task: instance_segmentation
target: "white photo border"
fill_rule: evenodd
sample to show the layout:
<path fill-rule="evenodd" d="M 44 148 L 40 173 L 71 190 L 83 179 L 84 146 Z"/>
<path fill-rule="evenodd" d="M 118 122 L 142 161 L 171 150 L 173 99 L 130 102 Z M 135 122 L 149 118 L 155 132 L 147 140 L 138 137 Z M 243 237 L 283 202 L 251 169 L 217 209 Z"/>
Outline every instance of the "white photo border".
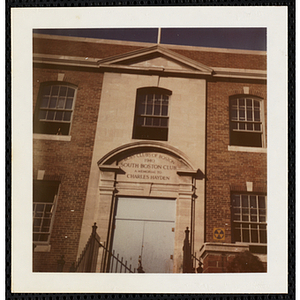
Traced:
<path fill-rule="evenodd" d="M 208 293 L 212 294 L 221 293 L 288 293 L 288 287 L 288 137 L 288 76 L 287 59 L 288 55 L 287 6 L 194 7 L 98 7 L 58 8 L 11 8 L 12 45 L 12 201 L 12 292 L 99 293 Z M 147 274 L 55 273 L 32 273 L 32 225 L 31 221 L 32 211 L 32 30 L 45 28 L 131 28 L 151 27 L 267 27 L 267 58 L 268 128 L 268 268 L 267 273 L 255 274 Z"/>

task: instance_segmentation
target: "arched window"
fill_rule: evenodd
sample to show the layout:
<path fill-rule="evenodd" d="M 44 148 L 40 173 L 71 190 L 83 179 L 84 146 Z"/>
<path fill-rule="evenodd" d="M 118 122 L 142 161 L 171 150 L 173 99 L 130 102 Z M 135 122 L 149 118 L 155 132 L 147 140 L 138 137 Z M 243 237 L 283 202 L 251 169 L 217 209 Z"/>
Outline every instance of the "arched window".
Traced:
<path fill-rule="evenodd" d="M 34 120 L 34 133 L 49 134 L 65 135 L 69 135 L 72 118 L 76 93 L 76 87 L 72 85 L 66 83 L 58 82 L 50 82 L 42 84 L 40 88 L 38 100 L 35 111 Z"/>
<path fill-rule="evenodd" d="M 264 139 L 263 132 L 264 128 L 263 119 L 263 110 L 262 99 L 254 97 L 247 95 L 242 95 L 230 98 L 230 144 L 238 146 L 259 147 L 264 147 Z"/>
<path fill-rule="evenodd" d="M 166 89 L 154 87 L 148 87 L 146 88 L 141 88 L 137 90 L 136 107 L 133 135 L 134 139 L 161 140 L 168 141 L 169 111 L 169 98 L 172 92 Z"/>

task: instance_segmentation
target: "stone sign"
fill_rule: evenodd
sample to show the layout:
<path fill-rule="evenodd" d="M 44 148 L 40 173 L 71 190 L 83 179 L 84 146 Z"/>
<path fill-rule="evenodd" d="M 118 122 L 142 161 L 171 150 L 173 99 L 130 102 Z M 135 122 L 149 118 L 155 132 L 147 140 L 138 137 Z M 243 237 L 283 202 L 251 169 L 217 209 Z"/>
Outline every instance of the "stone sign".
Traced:
<path fill-rule="evenodd" d="M 174 183 L 178 179 L 177 170 L 185 167 L 184 166 L 183 163 L 172 157 L 168 155 L 163 153 L 150 152 L 140 153 L 127 157 L 119 162 L 119 167 L 126 173 L 121 176 L 120 180 L 132 181 L 153 182 L 170 183 Z"/>

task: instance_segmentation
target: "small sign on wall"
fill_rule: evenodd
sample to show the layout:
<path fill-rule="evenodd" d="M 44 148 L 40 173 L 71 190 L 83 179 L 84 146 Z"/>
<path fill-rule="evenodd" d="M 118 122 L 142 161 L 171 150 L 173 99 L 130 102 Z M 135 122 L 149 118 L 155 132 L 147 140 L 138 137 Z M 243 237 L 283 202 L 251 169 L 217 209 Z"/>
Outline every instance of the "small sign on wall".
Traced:
<path fill-rule="evenodd" d="M 223 241 L 225 240 L 225 228 L 214 228 L 213 231 L 213 238 L 214 240 Z"/>

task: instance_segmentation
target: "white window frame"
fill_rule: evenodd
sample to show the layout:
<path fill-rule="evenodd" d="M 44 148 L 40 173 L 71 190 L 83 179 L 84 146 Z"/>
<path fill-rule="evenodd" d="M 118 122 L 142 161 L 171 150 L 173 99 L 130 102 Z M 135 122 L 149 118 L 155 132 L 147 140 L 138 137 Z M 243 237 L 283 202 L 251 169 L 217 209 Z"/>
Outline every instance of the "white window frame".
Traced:
<path fill-rule="evenodd" d="M 36 106 L 34 120 L 34 134 L 46 135 L 69 136 L 71 131 L 71 127 L 73 119 L 75 103 L 77 94 L 77 87 L 72 84 L 64 82 L 46 82 L 41 84 L 38 99 Z M 43 124 L 52 124 L 50 123 L 63 124 L 67 124 L 69 125 L 67 134 L 63 134 L 59 129 L 54 133 L 48 133 L 42 130 L 41 129 L 39 133 L 35 128 L 36 126 L 37 128 Z M 58 87 L 58 94 L 53 96 L 52 97 L 56 99 L 55 107 L 50 107 L 51 98 L 52 93 L 54 87 Z M 66 95 L 62 96 L 59 96 L 62 87 L 67 88 Z M 42 107 L 43 103 L 43 97 L 48 98 L 48 105 Z M 67 96 L 68 90 L 69 89 L 75 90 L 73 96 Z M 67 101 L 72 99 L 72 106 L 66 109 Z M 50 88 L 49 94 L 45 95 L 43 92 L 47 87 L 51 87 Z M 66 113 L 70 114 L 70 120 L 64 120 L 65 115 Z M 47 119 L 49 113 L 53 113 L 53 119 Z M 62 115 L 61 119 L 55 119 L 60 112 Z M 59 100 L 63 101 L 63 107 L 59 104 Z M 45 116 L 41 118 L 41 112 L 45 112 Z"/>
<path fill-rule="evenodd" d="M 169 123 L 170 101 L 171 91 L 163 88 L 155 87 L 145 87 L 137 89 L 136 106 L 136 110 L 134 122 L 134 126 L 133 139 L 139 139 L 156 140 L 155 137 L 148 138 L 142 137 L 138 134 L 138 128 L 145 128 L 145 133 L 149 128 L 149 130 L 156 129 L 162 129 L 167 131 L 166 135 L 166 139 L 156 139 L 168 141 Z M 144 108 L 141 112 L 142 103 L 141 103 L 144 99 Z M 163 113 L 163 107 L 166 107 L 166 114 Z M 167 105 L 164 105 L 163 101 L 167 101 Z M 159 102 L 158 107 L 154 104 Z M 156 111 L 156 108 L 159 108 L 159 111 Z M 156 102 L 154 101 L 159 100 Z"/>
<path fill-rule="evenodd" d="M 148 93 L 150 94 L 144 94 L 145 98 L 145 102 L 144 106 L 143 113 L 139 113 L 138 112 L 137 117 L 143 120 L 142 125 L 140 126 L 147 127 L 159 127 L 168 128 L 168 123 L 169 119 L 168 112 L 169 100 L 169 96 L 168 96 L 164 94 L 152 94 Z M 159 112 L 155 115 L 155 110 L 156 102 L 160 104 L 158 106 L 159 108 Z M 167 107 L 167 114 L 162 115 L 163 107 Z M 140 108 L 142 103 L 138 102 L 138 111 Z M 155 120 L 157 120 L 159 124 L 154 124 Z M 163 104 L 163 101 L 167 101 L 167 104 Z M 148 118 L 151 124 L 147 124 Z M 164 119 L 166 124 L 166 125 L 162 124 Z M 148 111 L 148 107 L 150 107 L 151 112 Z M 163 97 L 167 97 L 164 100 Z M 138 101 L 142 100 L 138 99 Z"/>
<path fill-rule="evenodd" d="M 55 216 L 56 209 L 57 205 L 57 201 L 60 188 L 60 184 L 58 182 L 58 188 L 56 193 L 54 196 L 53 202 L 51 202 L 33 201 L 33 221 L 32 219 L 33 225 L 33 243 L 36 245 L 47 245 L 50 243 L 50 239 Z M 42 231 L 43 225 L 43 223 L 45 219 L 50 219 L 49 230 L 47 231 Z M 39 235 L 47 235 L 47 240 L 34 240 L 34 234 Z M 42 215 L 38 215 L 36 209 L 36 205 L 40 205 L 44 207 Z M 45 209 L 46 205 L 47 205 L 51 206 L 50 215 L 50 216 L 45 217 Z M 41 221 L 40 230 L 36 231 L 35 232 L 35 227 L 39 227 L 35 225 L 35 220 L 37 220 L 38 219 L 42 220 Z"/>
<path fill-rule="evenodd" d="M 250 151 L 252 150 L 249 148 L 258 149 L 266 148 L 265 128 L 264 105 L 264 99 L 259 97 L 247 94 L 240 95 L 236 95 L 229 98 L 229 110 L 230 132 L 230 138 L 229 145 L 228 149 L 230 150 L 243 151 L 238 148 L 243 147 L 250 150 L 246 152 L 261 152 L 259 151 Z M 236 144 L 232 144 L 232 134 L 233 132 L 245 133 L 245 134 L 249 133 L 260 134 L 261 138 L 261 146 L 255 146 Z M 243 100 L 245 101 L 244 110 L 244 119 L 240 118 L 239 113 L 239 99 Z M 258 101 L 260 105 L 259 108 L 260 120 L 255 122 L 255 115 L 254 117 L 255 112 L 254 101 Z M 247 100 L 251 100 L 252 106 L 251 112 L 252 120 L 247 120 Z M 233 118 L 233 101 L 237 101 L 237 105 L 236 110 L 237 112 L 236 119 Z M 260 130 L 255 130 L 254 127 L 256 125 L 260 125 Z M 252 130 L 247 128 L 248 124 L 252 126 Z M 244 124 L 244 128 L 239 128 L 240 124 Z M 235 123 L 237 128 L 232 128 Z"/>
<path fill-rule="evenodd" d="M 232 218 L 232 233 L 233 241 L 237 243 L 244 243 L 256 245 L 267 245 L 267 196 L 263 194 L 247 193 L 241 193 L 237 192 L 231 194 Z M 264 197 L 265 208 L 259 208 L 259 197 Z M 240 205 L 234 205 L 234 197 L 239 195 L 239 201 Z M 257 232 L 257 241 L 253 241 L 252 234 L 252 230 Z M 260 233 L 265 231 L 266 242 L 262 242 Z M 251 198 L 255 197 L 256 207 L 251 207 Z M 242 197 L 247 197 L 247 206 L 243 206 L 242 201 Z M 240 240 L 235 239 L 236 234 L 236 230 L 239 230 Z M 248 232 L 249 240 L 245 240 L 245 236 L 243 231 Z M 259 210 L 265 211 L 265 214 L 261 214 Z M 256 221 L 250 219 L 253 217 L 254 218 L 256 215 Z M 265 220 L 260 220 L 260 217 L 265 218 Z M 256 229 L 253 227 L 251 226 L 256 226 Z M 248 220 L 245 220 L 247 216 Z"/>

